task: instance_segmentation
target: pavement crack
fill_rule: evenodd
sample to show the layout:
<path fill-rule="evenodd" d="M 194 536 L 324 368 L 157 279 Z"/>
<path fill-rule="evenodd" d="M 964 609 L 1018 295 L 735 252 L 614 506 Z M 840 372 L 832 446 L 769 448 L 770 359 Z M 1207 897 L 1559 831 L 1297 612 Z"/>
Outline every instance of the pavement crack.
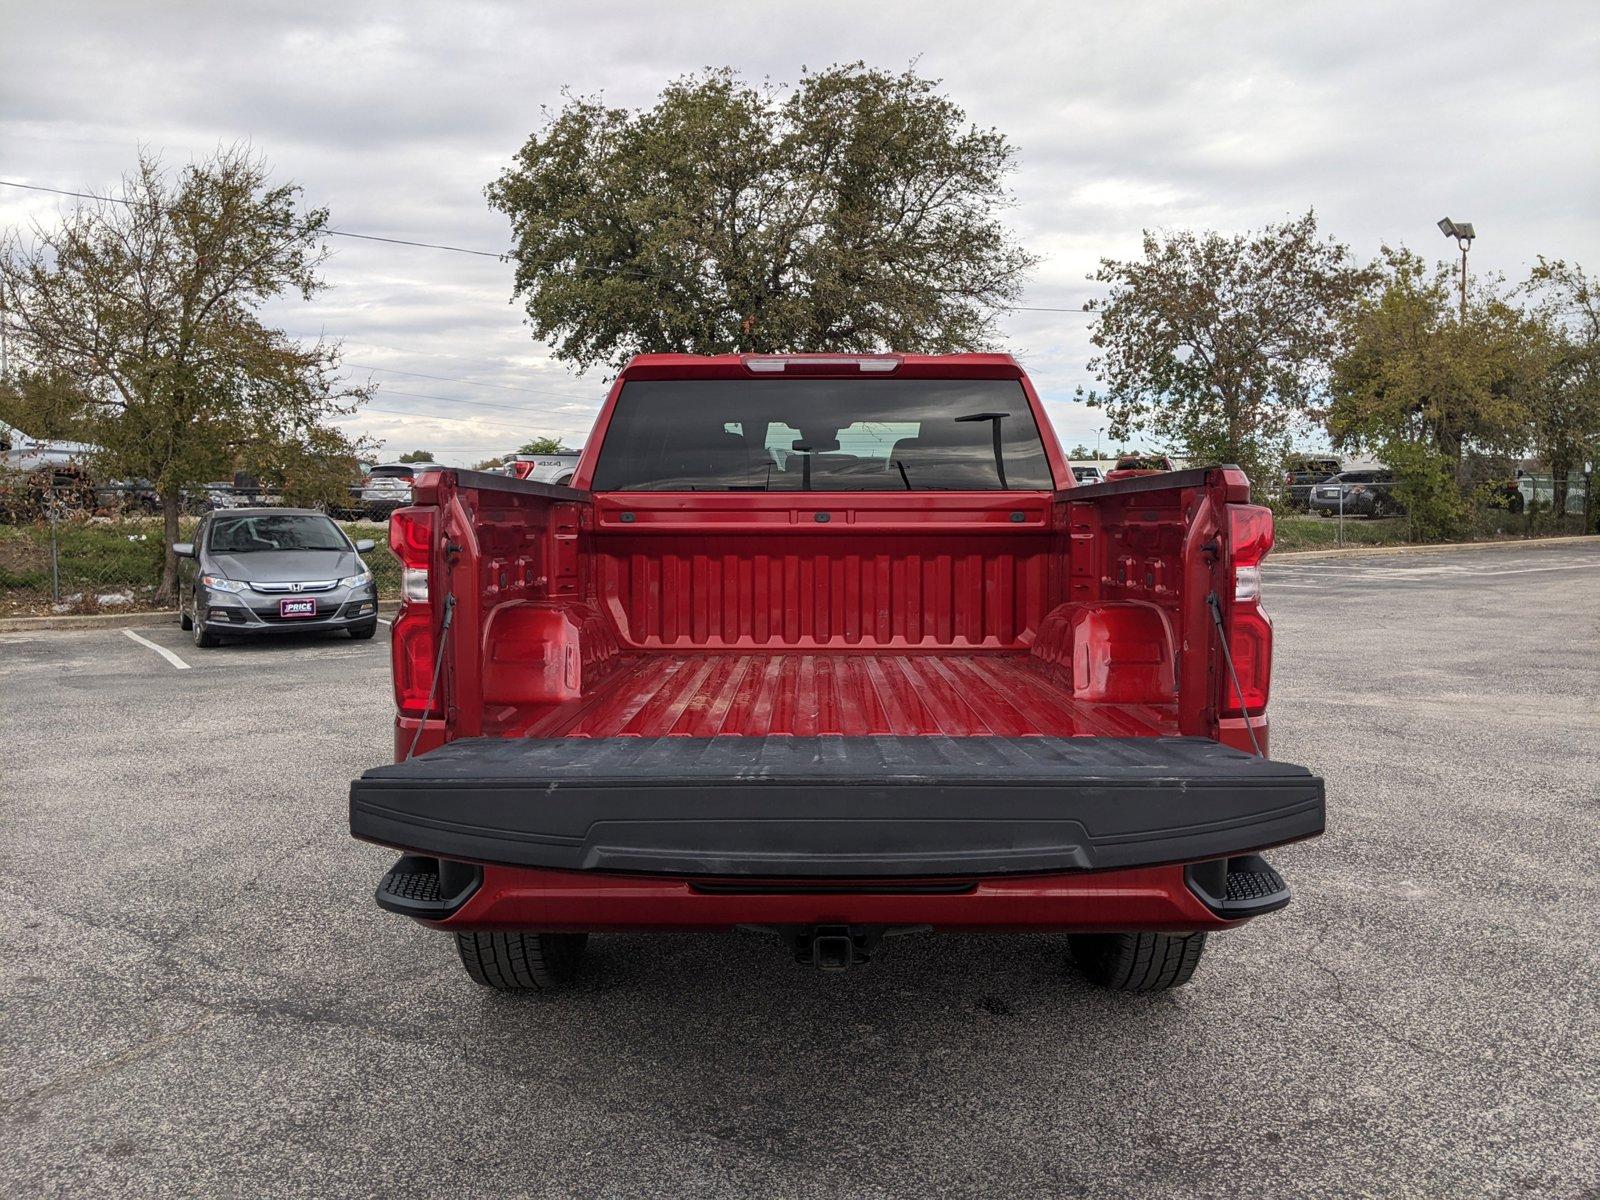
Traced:
<path fill-rule="evenodd" d="M 1347 996 L 1344 979 L 1335 968 L 1325 961 L 1320 954 L 1331 928 L 1324 924 L 1319 930 L 1316 941 L 1306 955 L 1308 959 L 1332 984 L 1334 1002 L 1361 1024 L 1373 1029 L 1393 1044 L 1438 1062 L 1443 1063 L 1502 1066 L 1493 1059 L 1464 1058 L 1412 1038 L 1396 1030 L 1371 1011 L 1356 1004 Z"/>
<path fill-rule="evenodd" d="M 55 1098 L 88 1086 L 125 1067 L 151 1057 L 167 1047 L 178 1043 L 221 1019 L 222 1013 L 209 1012 L 170 1032 L 137 1044 L 125 1050 L 36 1088 L 0 1102 L 0 1114 L 13 1117 L 27 1111 L 38 1101 Z"/>

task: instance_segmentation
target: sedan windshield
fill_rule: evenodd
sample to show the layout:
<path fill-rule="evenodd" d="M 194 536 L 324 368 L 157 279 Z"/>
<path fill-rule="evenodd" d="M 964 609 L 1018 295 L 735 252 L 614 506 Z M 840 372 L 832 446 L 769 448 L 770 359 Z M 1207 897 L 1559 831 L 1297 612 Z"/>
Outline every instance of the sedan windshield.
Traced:
<path fill-rule="evenodd" d="M 209 543 L 211 552 L 227 554 L 282 550 L 311 550 L 344 551 L 351 547 L 334 521 L 324 516 L 280 514 L 265 514 L 218 519 L 213 526 Z"/>

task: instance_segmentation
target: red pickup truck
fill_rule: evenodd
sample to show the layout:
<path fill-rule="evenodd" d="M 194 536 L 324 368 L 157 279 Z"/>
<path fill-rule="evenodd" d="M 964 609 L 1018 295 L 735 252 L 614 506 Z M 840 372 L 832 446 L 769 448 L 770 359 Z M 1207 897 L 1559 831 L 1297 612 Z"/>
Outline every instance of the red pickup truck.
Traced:
<path fill-rule="evenodd" d="M 393 514 L 389 543 L 404 565 L 403 605 L 393 627 L 396 762 L 366 771 L 350 788 L 352 834 L 404 852 L 376 890 L 379 905 L 452 934 L 470 978 L 491 988 L 549 990 L 571 982 L 591 932 L 769 930 L 802 961 L 835 971 L 869 959 L 886 935 L 931 931 L 1059 931 L 1087 977 L 1117 990 L 1152 991 L 1188 981 L 1208 935 L 1288 904 L 1289 888 L 1259 852 L 1323 831 L 1323 782 L 1304 768 L 1266 758 L 1272 626 L 1260 602 L 1260 564 L 1273 543 L 1272 521 L 1237 468 L 1214 467 L 1077 486 L 1030 381 L 1007 355 L 639 356 L 612 386 L 569 488 L 451 469 L 418 475 L 413 505 Z"/>

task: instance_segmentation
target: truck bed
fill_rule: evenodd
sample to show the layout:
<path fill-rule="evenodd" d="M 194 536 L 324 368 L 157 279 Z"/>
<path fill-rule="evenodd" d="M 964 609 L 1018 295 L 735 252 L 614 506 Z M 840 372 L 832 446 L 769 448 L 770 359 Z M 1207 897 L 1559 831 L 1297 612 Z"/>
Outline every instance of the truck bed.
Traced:
<path fill-rule="evenodd" d="M 1176 705 L 1087 703 L 1075 698 L 1061 668 L 1027 653 L 841 653 L 674 654 L 656 652 L 625 657 L 586 695 L 530 720 L 513 719 L 505 733 L 538 737 L 640 737 L 941 735 L 951 737 L 1152 737 L 1177 733 Z"/>

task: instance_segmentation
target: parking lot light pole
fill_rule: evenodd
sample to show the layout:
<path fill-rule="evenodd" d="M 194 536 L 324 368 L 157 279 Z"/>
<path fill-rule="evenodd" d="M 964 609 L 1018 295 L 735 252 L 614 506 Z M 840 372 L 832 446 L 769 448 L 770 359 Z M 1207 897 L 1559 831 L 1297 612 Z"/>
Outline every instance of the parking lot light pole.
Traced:
<path fill-rule="evenodd" d="M 1460 296 L 1460 319 L 1465 324 L 1467 310 L 1467 281 L 1468 277 L 1467 256 L 1472 242 L 1475 238 L 1474 226 L 1468 222 L 1455 222 L 1446 216 L 1437 222 L 1438 227 L 1445 236 L 1455 238 L 1461 251 Z"/>

